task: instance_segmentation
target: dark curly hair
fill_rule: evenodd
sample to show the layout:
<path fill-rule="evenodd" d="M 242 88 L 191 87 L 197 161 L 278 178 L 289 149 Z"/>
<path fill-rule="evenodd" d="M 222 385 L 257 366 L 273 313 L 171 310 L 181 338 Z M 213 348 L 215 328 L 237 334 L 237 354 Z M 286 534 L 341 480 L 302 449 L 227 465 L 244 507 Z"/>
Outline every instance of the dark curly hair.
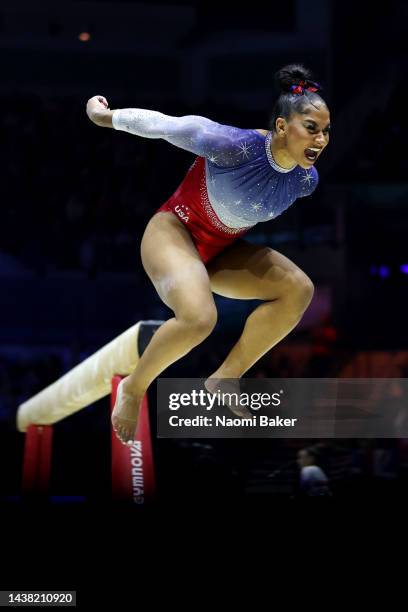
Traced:
<path fill-rule="evenodd" d="M 280 94 L 274 106 L 270 119 L 270 129 L 276 132 L 276 119 L 281 116 L 288 121 L 292 113 L 304 113 L 306 108 L 311 105 L 315 106 L 322 103 L 328 106 L 320 94 L 322 87 L 317 83 L 312 80 L 312 72 L 300 64 L 288 64 L 275 73 L 275 81 L 280 91 Z M 303 94 L 301 95 L 293 92 L 293 87 L 298 85 L 303 82 Z M 318 90 L 316 91 L 308 91 L 308 87 Z"/>

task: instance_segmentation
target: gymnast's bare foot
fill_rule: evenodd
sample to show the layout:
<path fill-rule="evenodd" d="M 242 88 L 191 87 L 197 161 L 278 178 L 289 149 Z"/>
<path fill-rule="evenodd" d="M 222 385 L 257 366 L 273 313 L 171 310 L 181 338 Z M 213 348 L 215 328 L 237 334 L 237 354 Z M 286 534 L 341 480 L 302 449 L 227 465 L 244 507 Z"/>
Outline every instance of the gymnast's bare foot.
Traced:
<path fill-rule="evenodd" d="M 115 432 L 120 441 L 126 445 L 131 445 L 134 440 L 141 406 L 143 397 L 131 390 L 125 377 L 118 385 L 115 405 L 111 417 L 112 425 Z"/>
<path fill-rule="evenodd" d="M 242 418 L 251 418 L 252 415 L 248 408 L 240 405 L 240 388 L 239 379 L 226 378 L 218 378 L 212 374 L 204 383 L 205 388 L 211 393 L 215 394 L 219 391 L 222 402 L 235 415 Z"/>

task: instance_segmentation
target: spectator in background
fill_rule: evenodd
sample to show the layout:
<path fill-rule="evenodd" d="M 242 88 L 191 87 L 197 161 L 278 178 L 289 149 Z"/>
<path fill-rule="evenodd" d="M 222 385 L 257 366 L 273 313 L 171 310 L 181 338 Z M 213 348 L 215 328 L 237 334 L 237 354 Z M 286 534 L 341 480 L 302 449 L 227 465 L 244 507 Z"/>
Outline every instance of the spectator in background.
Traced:
<path fill-rule="evenodd" d="M 300 493 L 301 497 L 328 497 L 332 495 L 328 485 L 328 478 L 322 469 L 318 465 L 317 452 L 312 448 L 306 448 L 299 450 L 297 462 L 300 468 Z"/>

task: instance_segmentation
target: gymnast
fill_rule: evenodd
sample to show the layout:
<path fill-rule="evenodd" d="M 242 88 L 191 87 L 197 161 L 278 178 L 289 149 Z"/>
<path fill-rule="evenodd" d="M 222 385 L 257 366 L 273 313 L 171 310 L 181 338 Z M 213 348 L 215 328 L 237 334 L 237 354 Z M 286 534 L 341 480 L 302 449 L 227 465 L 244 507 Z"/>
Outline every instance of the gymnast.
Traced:
<path fill-rule="evenodd" d="M 299 267 L 283 255 L 270 247 L 251 244 L 242 237 L 258 223 L 273 220 L 298 199 L 310 195 L 318 185 L 318 174 L 314 164 L 329 142 L 330 118 L 328 107 L 321 95 L 321 85 L 311 80 L 312 73 L 301 64 L 291 64 L 280 69 L 275 76 L 280 93 L 273 109 L 269 129 L 244 129 L 223 125 L 201 116 L 171 117 L 156 111 L 134 108 L 111 110 L 104 96 L 94 96 L 87 102 L 87 115 L 96 125 L 128 132 L 139 137 L 163 139 L 194 154 L 196 158 L 178 189 L 154 214 L 147 225 L 141 243 L 141 261 L 160 298 L 175 313 L 155 333 L 133 372 L 120 383 L 111 421 L 118 437 L 125 445 L 133 442 L 142 398 L 152 381 L 171 364 L 178 360 L 209 336 L 216 323 L 217 314 L 213 293 L 236 299 L 255 299 L 263 301 L 248 317 L 240 337 L 218 369 L 211 373 L 205 384 L 208 391 L 215 392 L 221 379 L 238 379 L 298 324 L 311 301 L 313 293 L 313 282 Z M 237 408 L 232 411 L 241 416 L 248 416 Z"/>

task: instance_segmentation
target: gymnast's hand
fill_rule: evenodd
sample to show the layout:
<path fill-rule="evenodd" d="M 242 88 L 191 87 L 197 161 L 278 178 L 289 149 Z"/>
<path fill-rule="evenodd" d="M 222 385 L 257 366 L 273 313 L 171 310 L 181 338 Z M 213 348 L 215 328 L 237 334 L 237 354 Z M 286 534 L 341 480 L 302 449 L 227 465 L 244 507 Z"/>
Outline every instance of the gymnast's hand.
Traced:
<path fill-rule="evenodd" d="M 97 125 L 103 127 L 112 127 L 112 111 L 108 108 L 108 103 L 105 97 L 100 95 L 96 95 L 89 99 L 87 103 L 86 110 L 88 116 L 91 121 Z"/>

